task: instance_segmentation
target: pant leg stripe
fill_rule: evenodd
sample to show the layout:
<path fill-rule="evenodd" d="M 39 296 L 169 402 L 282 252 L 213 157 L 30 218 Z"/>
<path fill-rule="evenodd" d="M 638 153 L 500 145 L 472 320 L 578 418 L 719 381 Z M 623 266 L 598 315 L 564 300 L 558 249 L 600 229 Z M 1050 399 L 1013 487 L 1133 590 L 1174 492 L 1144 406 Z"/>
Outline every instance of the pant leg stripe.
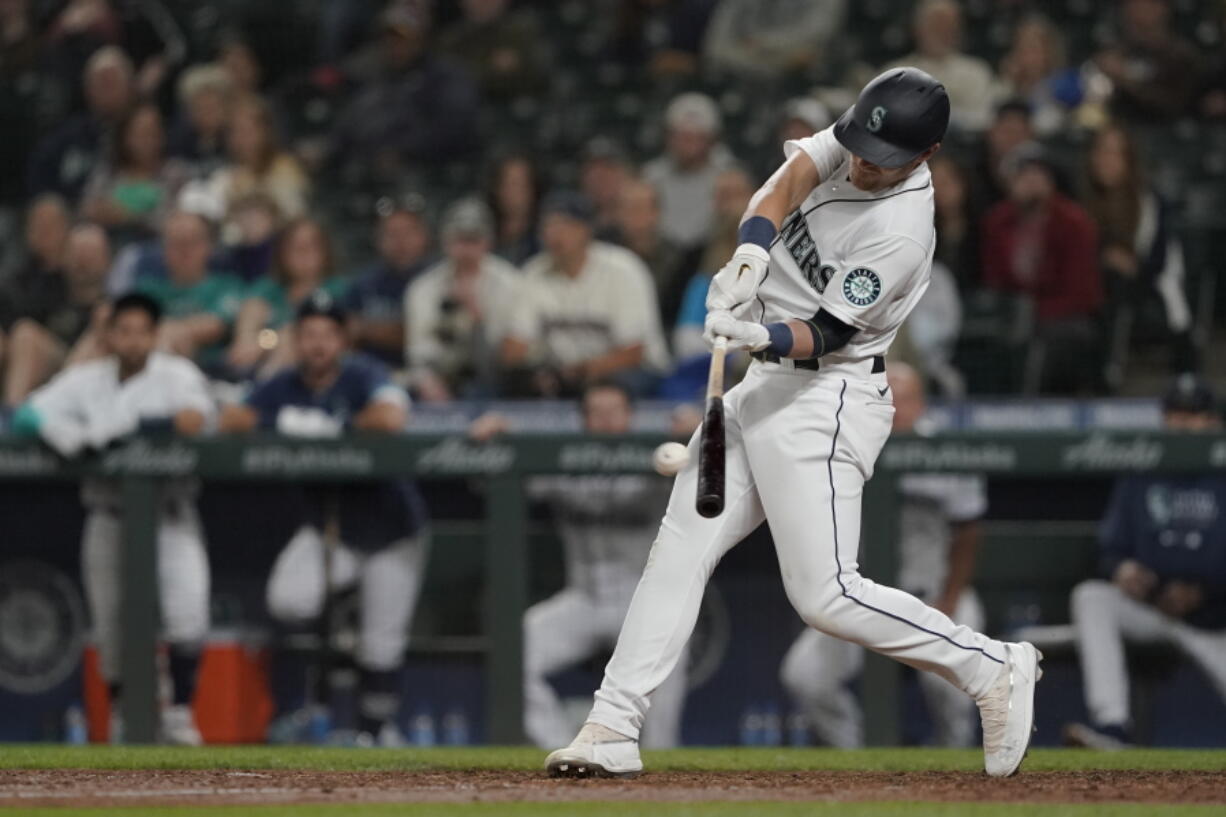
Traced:
<path fill-rule="evenodd" d="M 839 406 L 836 412 L 836 427 L 827 461 L 831 498 L 831 508 L 836 566 L 836 580 L 840 588 L 842 596 L 863 607 L 908 625 L 918 630 L 940 638 L 960 649 L 979 652 L 989 659 L 1000 664 L 1005 663 L 986 652 L 983 648 L 959 644 L 946 635 L 933 631 L 903 617 L 868 604 L 850 595 L 841 577 L 842 568 L 839 553 L 835 482 L 833 476 L 833 461 L 841 428 L 841 414 L 844 404 L 844 397 L 848 382 L 844 379 L 842 383 Z"/>

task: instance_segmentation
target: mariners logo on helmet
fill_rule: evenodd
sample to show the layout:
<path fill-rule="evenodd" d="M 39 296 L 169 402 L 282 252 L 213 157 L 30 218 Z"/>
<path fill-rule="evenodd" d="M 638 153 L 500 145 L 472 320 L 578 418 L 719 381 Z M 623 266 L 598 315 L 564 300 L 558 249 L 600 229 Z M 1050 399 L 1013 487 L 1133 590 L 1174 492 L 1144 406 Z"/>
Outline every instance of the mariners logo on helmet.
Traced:
<path fill-rule="evenodd" d="M 842 289 L 845 299 L 854 305 L 862 307 L 872 304 L 879 296 L 881 292 L 881 282 L 879 276 L 874 271 L 864 268 L 855 268 L 844 279 Z"/>
<path fill-rule="evenodd" d="M 872 109 L 868 123 L 866 124 L 866 128 L 869 132 L 874 133 L 878 132 L 882 128 L 884 119 L 888 112 L 886 108 L 882 106 L 877 106 Z"/>

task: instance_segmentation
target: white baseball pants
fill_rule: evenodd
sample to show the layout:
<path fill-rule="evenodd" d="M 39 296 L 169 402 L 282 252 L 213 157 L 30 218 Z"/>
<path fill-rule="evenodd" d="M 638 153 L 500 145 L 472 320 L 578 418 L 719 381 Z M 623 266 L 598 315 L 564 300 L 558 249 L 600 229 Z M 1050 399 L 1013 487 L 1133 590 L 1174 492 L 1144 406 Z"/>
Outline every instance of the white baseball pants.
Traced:
<path fill-rule="evenodd" d="M 525 732 L 538 747 L 550 748 L 566 744 L 574 730 L 547 676 L 574 665 L 615 644 L 626 610 L 626 603 L 594 598 L 576 589 L 568 588 L 528 609 L 524 618 L 524 652 Z M 650 712 L 646 714 L 642 743 L 649 748 L 670 748 L 678 745 L 686 687 L 685 660 L 679 660 L 675 669 L 652 694 Z"/>
<path fill-rule="evenodd" d="M 358 585 L 360 594 L 360 633 L 355 658 L 361 668 L 376 671 L 392 670 L 402 664 L 412 618 L 419 592 L 428 548 L 426 534 L 400 540 L 371 553 L 363 553 L 340 544 L 334 549 L 330 566 L 330 590 L 337 591 Z M 312 526 L 303 526 L 276 558 L 267 586 L 266 597 L 268 608 L 274 617 L 285 622 L 304 623 L 321 615 L 325 597 L 324 554 L 325 546 L 320 532 Z"/>
<path fill-rule="evenodd" d="M 209 627 L 210 570 L 200 523 L 195 507 L 182 502 L 176 513 L 163 513 L 159 522 L 157 537 L 158 569 L 158 588 L 163 636 L 168 643 L 195 646 L 203 643 Z M 93 621 L 94 639 L 98 649 L 103 677 L 109 682 L 118 682 L 122 632 L 119 623 L 121 588 L 122 526 L 119 516 L 106 511 L 94 510 L 86 518 L 82 541 L 82 563 L 83 581 Z"/>
<path fill-rule="evenodd" d="M 1199 629 L 1166 615 L 1153 607 L 1130 598 L 1114 585 L 1104 580 L 1089 580 L 1075 587 L 1071 599 L 1071 615 L 1075 626 L 1087 708 L 1094 724 L 1101 726 L 1122 726 L 1130 724 L 1129 685 L 1124 646 L 1125 642 L 1175 645 L 1202 670 L 1222 699 L 1226 702 L 1226 633 Z"/>
<path fill-rule="evenodd" d="M 852 363 L 824 363 L 820 372 L 794 369 L 789 365 L 754 362 L 744 381 L 726 395 L 726 505 L 721 516 L 705 520 L 694 509 L 697 471 L 697 433 L 690 443 L 690 464 L 676 477 L 671 499 L 589 719 L 628 736 L 637 737 L 649 704 L 648 697 L 671 673 L 694 626 L 705 585 L 721 557 L 765 520 L 769 522 L 788 598 L 808 626 L 938 674 L 975 698 L 986 692 L 1004 665 L 1004 645 L 955 622 L 912 596 L 859 576 L 858 561 L 862 488 L 890 431 L 893 409 L 884 374 L 869 374 L 869 360 Z"/>
<path fill-rule="evenodd" d="M 864 746 L 863 713 L 859 702 L 848 686 L 862 671 L 865 651 L 859 645 L 835 638 L 813 629 L 806 629 L 791 646 L 781 666 L 781 681 L 796 704 L 800 706 L 814 732 L 823 744 L 839 748 L 858 748 Z M 977 710 L 972 700 L 940 676 L 932 673 L 920 673 L 919 680 L 935 734 L 935 743 L 940 746 L 959 747 L 971 745 L 975 736 Z M 951 619 L 972 629 L 981 629 L 985 621 L 982 607 L 973 589 L 962 594 Z"/>

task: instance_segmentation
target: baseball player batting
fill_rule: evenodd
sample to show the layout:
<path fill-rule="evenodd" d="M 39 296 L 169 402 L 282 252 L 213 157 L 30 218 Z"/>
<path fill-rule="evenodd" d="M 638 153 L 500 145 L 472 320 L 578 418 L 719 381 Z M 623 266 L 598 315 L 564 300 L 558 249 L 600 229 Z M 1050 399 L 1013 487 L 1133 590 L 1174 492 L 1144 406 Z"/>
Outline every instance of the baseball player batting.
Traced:
<path fill-rule="evenodd" d="M 942 676 L 975 700 L 981 713 L 987 774 L 1004 777 L 1017 771 L 1029 744 L 1040 655 L 1029 643 L 1001 643 L 959 624 L 909 594 L 874 583 L 858 574 L 861 492 L 891 428 L 893 409 L 883 358 L 899 328 L 928 285 L 935 242 L 932 183 L 926 161 L 937 151 L 948 124 L 950 105 L 944 86 L 920 70 L 900 67 L 879 75 L 863 89 L 856 103 L 829 129 L 785 145 L 786 161 L 753 196 L 740 228 L 740 247 L 712 281 L 707 300 L 706 339 L 727 338 L 729 348 L 748 348 L 756 358 L 745 378 L 725 396 L 725 509 L 709 519 L 695 510 L 697 464 L 679 472 L 663 522 L 587 722 L 570 745 L 549 755 L 545 766 L 555 776 L 636 775 L 642 768 L 637 739 L 651 693 L 670 674 L 695 623 L 705 583 L 721 556 L 767 519 L 770 525 L 788 598 L 808 626 Z"/>

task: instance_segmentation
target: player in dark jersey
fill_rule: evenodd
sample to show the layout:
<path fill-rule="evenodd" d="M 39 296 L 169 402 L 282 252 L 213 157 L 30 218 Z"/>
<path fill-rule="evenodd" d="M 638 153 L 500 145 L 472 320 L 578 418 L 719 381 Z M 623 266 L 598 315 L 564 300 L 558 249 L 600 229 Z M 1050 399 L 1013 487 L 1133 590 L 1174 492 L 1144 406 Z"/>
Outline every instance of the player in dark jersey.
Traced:
<path fill-rule="evenodd" d="M 399 709 L 399 676 L 427 553 L 424 505 L 414 485 L 405 479 L 375 483 L 313 483 L 300 489 L 301 526 L 276 560 L 267 588 L 268 609 L 279 620 L 301 623 L 318 618 L 324 605 L 326 576 L 331 592 L 356 586 L 360 595 L 361 628 L 355 658 L 360 674 L 358 742 L 392 745 L 400 741 L 394 720 Z M 294 335 L 298 363 L 256 386 L 243 404 L 226 407 L 220 426 L 226 431 L 274 430 L 294 436 L 333 437 L 349 430 L 398 433 L 406 426 L 409 403 L 406 392 L 390 381 L 383 365 L 350 352 L 344 312 L 328 294 L 319 291 L 305 302 L 297 312 Z M 325 572 L 325 551 L 332 554 Z"/>

